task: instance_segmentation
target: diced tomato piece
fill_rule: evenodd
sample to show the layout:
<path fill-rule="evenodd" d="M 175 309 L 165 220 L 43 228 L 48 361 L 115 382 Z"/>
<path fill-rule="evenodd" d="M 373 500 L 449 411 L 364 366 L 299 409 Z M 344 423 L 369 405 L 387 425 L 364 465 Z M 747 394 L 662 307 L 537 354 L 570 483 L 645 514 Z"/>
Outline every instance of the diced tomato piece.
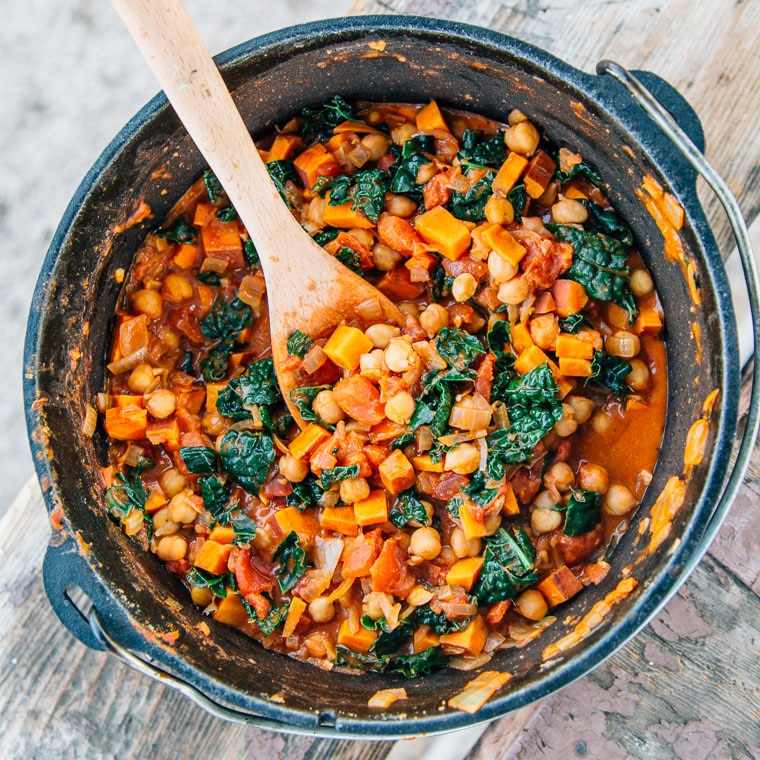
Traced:
<path fill-rule="evenodd" d="M 246 597 L 250 594 L 269 592 L 274 588 L 274 571 L 272 567 L 259 558 L 252 554 L 250 548 L 237 548 L 234 564 L 234 574 L 241 594 Z"/>
<path fill-rule="evenodd" d="M 443 501 L 448 501 L 456 495 L 470 480 L 467 476 L 458 474 L 453 472 L 445 472 L 438 475 L 432 492 L 432 496 L 437 499 Z"/>
<path fill-rule="evenodd" d="M 496 356 L 490 353 L 485 355 L 477 369 L 477 375 L 474 386 L 474 392 L 483 396 L 486 400 L 490 402 L 491 391 L 493 379 L 494 367 L 496 360 Z"/>
<path fill-rule="evenodd" d="M 385 418 L 384 408 L 378 388 L 362 375 L 353 375 L 340 381 L 333 387 L 333 397 L 338 406 L 351 418 L 370 427 L 379 423 Z"/>
<path fill-rule="evenodd" d="M 378 528 L 359 535 L 351 541 L 346 543 L 342 557 L 342 574 L 344 579 L 368 576 L 383 547 L 382 531 Z"/>
<path fill-rule="evenodd" d="M 537 493 L 541 485 L 541 478 L 526 468 L 521 467 L 512 478 L 510 482 L 517 498 L 520 503 L 525 504 L 530 503 Z"/>
<path fill-rule="evenodd" d="M 416 246 L 423 246 L 423 242 L 413 227 L 407 220 L 389 213 L 382 213 L 379 218 L 377 226 L 378 235 L 381 241 L 395 250 L 407 256 L 412 256 Z"/>
<path fill-rule="evenodd" d="M 373 591 L 389 593 L 402 599 L 406 598 L 416 583 L 415 577 L 410 571 L 407 561 L 407 553 L 400 544 L 399 536 L 393 536 L 386 540 L 380 553 L 370 570 Z"/>

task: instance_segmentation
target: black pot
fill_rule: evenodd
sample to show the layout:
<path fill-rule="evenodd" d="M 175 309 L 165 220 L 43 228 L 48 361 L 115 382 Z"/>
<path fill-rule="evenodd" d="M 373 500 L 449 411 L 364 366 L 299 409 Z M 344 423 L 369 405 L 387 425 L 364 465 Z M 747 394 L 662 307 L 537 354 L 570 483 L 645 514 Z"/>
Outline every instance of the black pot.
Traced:
<path fill-rule="evenodd" d="M 102 428 L 91 439 L 81 432 L 87 407 L 102 388 L 114 309 L 120 289 L 113 273 L 129 266 L 135 250 L 205 167 L 202 160 L 162 95 L 155 98 L 121 131 L 84 179 L 55 235 L 40 276 L 29 321 L 25 361 L 25 389 L 30 442 L 48 508 L 63 515 L 62 527 L 55 532 L 45 561 L 45 579 L 52 606 L 71 632 L 91 648 L 116 647 L 143 670 L 147 659 L 189 685 L 194 696 L 233 707 L 224 716 L 269 728 L 347 736 L 386 738 L 455 729 L 504 714 L 551 693 L 589 671 L 636 633 L 678 588 L 713 536 L 742 472 L 727 476 L 738 414 L 739 384 L 736 329 L 723 262 L 695 192 L 696 173 L 663 132 L 612 77 L 587 75 L 524 43 L 478 28 L 420 18 L 355 17 L 292 28 L 243 44 L 217 59 L 251 132 L 262 133 L 301 109 L 338 93 L 349 99 L 425 102 L 429 99 L 504 120 L 512 107 L 523 110 L 553 142 L 575 147 L 602 174 L 610 200 L 634 230 L 641 253 L 654 278 L 665 311 L 669 372 L 669 409 L 662 451 L 646 498 L 612 557 L 612 571 L 599 586 L 590 586 L 563 609 L 556 623 L 527 647 L 499 652 L 485 668 L 511 672 L 513 678 L 474 716 L 450 709 L 445 701 L 477 674 L 449 670 L 407 681 L 371 674 L 358 677 L 324 671 L 264 649 L 234 629 L 210 622 L 213 634 L 205 637 L 196 626 L 204 617 L 186 598 L 186 592 L 155 556 L 143 552 L 105 515 L 99 465 L 106 463 L 106 441 Z M 682 268 L 663 255 L 663 236 L 636 192 L 647 174 L 653 176 L 684 206 L 686 222 L 680 236 L 700 289 L 701 305 L 695 308 Z M 542 664 L 543 648 L 570 632 L 565 619 L 582 617 L 629 573 L 639 584 L 585 639 L 560 657 Z M 650 534 L 639 531 L 671 475 L 684 478 L 685 500 L 673 518 L 669 537 L 654 551 L 646 552 Z M 670 86 L 651 74 L 638 76 L 675 117 L 701 149 L 702 130 L 690 107 Z M 710 415 L 705 460 L 684 477 L 684 447 L 691 424 L 704 415 L 703 402 L 715 388 L 719 397 Z M 367 700 L 377 689 L 403 685 L 410 697 L 381 712 L 367 707 Z M 88 620 L 73 601 L 72 586 L 82 589 L 95 607 Z M 135 225 L 129 218 L 144 200 L 153 216 Z"/>

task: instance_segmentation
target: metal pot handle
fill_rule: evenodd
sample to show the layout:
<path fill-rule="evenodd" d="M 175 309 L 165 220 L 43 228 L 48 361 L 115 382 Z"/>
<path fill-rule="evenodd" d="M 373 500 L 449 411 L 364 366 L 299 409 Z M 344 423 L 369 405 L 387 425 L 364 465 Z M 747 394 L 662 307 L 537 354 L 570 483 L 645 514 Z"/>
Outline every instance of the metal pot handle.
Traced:
<path fill-rule="evenodd" d="M 724 181 L 707 161 L 702 153 L 655 96 L 632 73 L 613 61 L 603 60 L 596 65 L 597 74 L 608 74 L 619 82 L 665 134 L 671 139 L 691 165 L 707 183 L 719 199 L 727 215 L 736 243 L 749 299 L 749 312 L 738 327 L 740 332 L 752 334 L 756 355 L 760 340 L 760 286 L 756 262 L 753 255 L 749 232 L 736 199 Z M 706 550 L 732 504 L 741 485 L 752 455 L 760 426 L 760 363 L 756 356 L 753 364 L 751 395 L 744 429 L 734 463 L 721 495 L 705 527 L 700 546 L 702 552 Z"/>

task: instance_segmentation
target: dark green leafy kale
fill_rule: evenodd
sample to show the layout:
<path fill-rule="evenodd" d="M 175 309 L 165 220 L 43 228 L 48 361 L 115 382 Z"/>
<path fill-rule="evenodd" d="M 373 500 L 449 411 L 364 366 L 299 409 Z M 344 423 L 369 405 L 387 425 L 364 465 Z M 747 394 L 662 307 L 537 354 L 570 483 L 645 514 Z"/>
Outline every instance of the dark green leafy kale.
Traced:
<path fill-rule="evenodd" d="M 244 545 L 248 544 L 254 539 L 256 532 L 256 523 L 244 513 L 234 506 L 230 509 L 225 511 L 217 517 L 217 521 L 219 525 L 232 527 L 235 534 L 233 541 L 234 545 Z"/>
<path fill-rule="evenodd" d="M 304 421 L 311 422 L 317 422 L 331 429 L 333 426 L 326 425 L 312 409 L 312 405 L 315 398 L 321 391 L 331 389 L 331 385 L 323 385 L 319 386 L 307 386 L 290 390 L 290 400 L 298 409 Z"/>
<path fill-rule="evenodd" d="M 390 186 L 390 175 L 385 171 L 375 168 L 357 172 L 351 177 L 343 175 L 322 182 L 316 190 L 323 198 L 329 189 L 330 192 L 329 205 L 343 205 L 350 202 L 352 209 L 361 211 L 372 221 L 377 222 L 384 206 L 384 196 Z"/>
<path fill-rule="evenodd" d="M 511 341 L 509 322 L 505 319 L 493 323 L 492 327 L 489 331 L 486 338 L 489 349 L 497 357 L 493 370 L 493 380 L 491 390 L 491 401 L 499 400 L 507 401 L 507 389 L 514 376 L 514 369 L 515 357 L 508 345 Z"/>
<path fill-rule="evenodd" d="M 183 353 L 181 360 L 179 364 L 179 370 L 184 373 L 190 375 L 194 375 L 193 360 L 193 352 L 189 350 Z"/>
<path fill-rule="evenodd" d="M 377 638 L 370 647 L 370 652 L 379 657 L 391 655 L 398 651 L 400 647 L 407 643 L 412 634 L 412 625 L 407 621 L 403 621 L 394 628 L 390 628 L 385 618 L 375 620 L 367 615 L 361 617 L 361 623 L 364 628 L 380 632 Z"/>
<path fill-rule="evenodd" d="M 349 479 L 358 478 L 360 470 L 359 465 L 350 465 L 352 466 L 337 467 L 327 470 L 323 470 L 321 477 L 322 488 L 326 491 L 339 482 Z"/>
<path fill-rule="evenodd" d="M 522 219 L 522 215 L 528 203 L 528 196 L 523 182 L 514 186 L 507 194 L 507 200 L 509 200 L 513 207 L 514 213 L 514 220 L 519 223 Z"/>
<path fill-rule="evenodd" d="M 577 334 L 581 328 L 585 327 L 593 329 L 593 325 L 579 312 L 559 320 L 559 326 L 561 331 L 573 334 Z"/>
<path fill-rule="evenodd" d="M 225 598 L 227 593 L 226 584 L 228 577 L 228 573 L 217 576 L 202 570 L 196 567 L 192 567 L 188 572 L 186 576 L 187 582 L 197 588 L 208 588 L 216 598 Z"/>
<path fill-rule="evenodd" d="M 574 165 L 566 172 L 562 172 L 559 168 L 555 171 L 555 178 L 564 183 L 569 181 L 577 177 L 581 177 L 589 180 L 593 183 L 598 184 L 602 184 L 602 178 L 585 162 L 582 161 Z M 560 165 L 559 155 L 555 155 L 555 160 L 558 168 Z"/>
<path fill-rule="evenodd" d="M 229 502 L 229 494 L 220 480 L 215 475 L 198 479 L 205 508 L 212 516 L 216 518 L 224 512 Z"/>
<path fill-rule="evenodd" d="M 433 646 L 417 654 L 378 657 L 373 654 L 366 655 L 355 652 L 343 646 L 338 646 L 336 664 L 340 666 L 362 669 L 366 669 L 387 674 L 399 674 L 409 678 L 426 675 L 447 665 L 449 660 L 440 646 Z"/>
<path fill-rule="evenodd" d="M 436 349 L 449 366 L 461 371 L 468 367 L 479 355 L 484 354 L 485 350 L 477 337 L 457 328 L 442 327 L 435 341 Z"/>
<path fill-rule="evenodd" d="M 286 506 L 294 506 L 300 511 L 304 511 L 317 505 L 324 492 L 320 486 L 319 479 L 311 473 L 308 473 L 305 479 L 298 483 L 291 483 L 293 491 L 285 500 Z"/>
<path fill-rule="evenodd" d="M 487 334 L 487 344 L 489 349 L 496 355 L 497 359 L 501 359 L 507 352 L 507 344 L 511 344 L 511 339 L 510 326 L 508 320 L 499 320 L 494 322 Z"/>
<path fill-rule="evenodd" d="M 217 218 L 224 222 L 228 222 L 236 220 L 238 216 L 236 209 L 232 205 L 228 205 L 224 207 L 219 209 L 216 214 Z"/>
<path fill-rule="evenodd" d="M 224 379 L 226 375 L 230 357 L 234 349 L 236 341 L 236 337 L 229 337 L 222 340 L 208 351 L 206 358 L 202 359 L 200 363 L 200 367 L 201 373 L 204 379 L 209 382 L 218 382 Z M 233 335 L 237 336 L 237 332 Z"/>
<path fill-rule="evenodd" d="M 430 521 L 422 501 L 416 496 L 416 492 L 411 488 L 397 495 L 396 500 L 391 508 L 389 515 L 390 522 L 398 528 L 403 528 L 408 522 L 413 521 L 423 526 L 428 526 Z"/>
<path fill-rule="evenodd" d="M 590 213 L 590 217 L 584 226 L 589 230 L 603 233 L 607 235 L 618 239 L 624 246 L 633 246 L 633 231 L 619 217 L 613 208 L 605 208 L 588 200 L 585 204 Z"/>
<path fill-rule="evenodd" d="M 179 244 L 191 244 L 195 242 L 197 237 L 197 231 L 195 227 L 187 222 L 184 217 L 180 217 L 172 226 L 156 230 L 155 235 Z"/>
<path fill-rule="evenodd" d="M 247 267 L 259 269 L 261 265 L 258 253 L 252 240 L 248 239 L 244 241 L 243 248 L 244 259 Z"/>
<path fill-rule="evenodd" d="M 437 613 L 433 611 L 428 603 L 417 607 L 413 614 L 414 620 L 419 624 L 428 625 L 435 634 L 442 635 L 448 634 L 462 630 L 469 624 L 471 618 L 467 618 L 455 621 L 449 620 L 443 612 Z"/>
<path fill-rule="evenodd" d="M 221 282 L 221 275 L 218 273 L 210 270 L 208 271 L 199 273 L 195 276 L 197 280 L 205 284 L 214 286 L 218 286 Z"/>
<path fill-rule="evenodd" d="M 573 263 L 565 275 L 583 285 L 590 296 L 598 300 L 614 302 L 628 312 L 630 323 L 634 321 L 638 313 L 636 303 L 628 285 L 630 273 L 627 254 L 624 245 L 616 239 L 605 235 L 588 232 L 569 226 L 550 224 L 549 227 L 559 240 L 571 244 L 574 250 Z"/>
<path fill-rule="evenodd" d="M 259 619 L 257 612 L 243 596 L 241 600 L 248 613 L 250 620 L 258 626 L 265 637 L 272 634 L 284 619 L 287 613 L 287 608 L 283 607 L 277 607 L 270 599 L 271 605 L 267 614 L 263 620 Z M 268 595 L 262 594 L 266 597 Z"/>
<path fill-rule="evenodd" d="M 462 136 L 462 148 L 457 155 L 461 163 L 472 165 L 483 168 L 493 168 L 498 169 L 506 159 L 506 146 L 504 142 L 504 133 L 500 132 L 491 138 L 484 139 L 481 131 L 467 129 Z"/>
<path fill-rule="evenodd" d="M 222 439 L 220 447 L 220 455 L 224 469 L 238 480 L 241 486 L 251 493 L 257 493 L 260 486 L 265 482 L 268 470 L 275 458 L 275 453 L 273 440 L 269 435 L 262 433 L 257 433 L 247 430 L 229 430 Z"/>
<path fill-rule="evenodd" d="M 499 491 L 499 486 L 492 483 L 486 476 L 486 474 L 480 471 L 476 471 L 471 477 L 468 485 L 462 488 L 462 492 L 474 503 L 482 506 L 486 506 L 495 500 Z"/>
<path fill-rule="evenodd" d="M 132 470 L 131 474 L 117 473 L 114 478 L 113 483 L 107 490 L 105 496 L 105 503 L 109 512 L 116 517 L 125 518 L 132 510 L 136 509 L 144 512 L 145 504 L 150 494 L 141 481 L 139 472 Z"/>
<path fill-rule="evenodd" d="M 538 578 L 535 567 L 535 552 L 526 533 L 521 527 L 516 527 L 511 534 L 505 528 L 501 528 L 492 536 L 482 539 L 486 545 L 483 565 L 474 592 L 480 605 L 487 605 L 496 602 L 515 598 L 520 591 L 536 582 Z"/>
<path fill-rule="evenodd" d="M 293 161 L 288 159 L 281 159 L 267 163 L 266 167 L 270 177 L 275 185 L 280 195 L 287 205 L 291 207 L 285 189 L 285 184 L 289 180 L 297 186 L 301 186 L 301 182 L 294 165 Z"/>
<path fill-rule="evenodd" d="M 451 197 L 447 205 L 452 214 L 459 219 L 474 222 L 480 222 L 485 220 L 485 206 L 492 193 L 492 184 L 496 174 L 492 171 L 488 171 L 485 175 L 464 192 L 456 190 L 452 191 Z"/>
<path fill-rule="evenodd" d="M 440 262 L 435 265 L 431 274 L 431 295 L 433 300 L 438 301 L 450 296 L 454 278 L 448 275 Z"/>
<path fill-rule="evenodd" d="M 206 170 L 203 175 L 203 179 L 207 194 L 210 203 L 214 203 L 225 193 L 215 174 L 210 170 Z"/>
<path fill-rule="evenodd" d="M 566 508 L 565 523 L 563 530 L 566 536 L 578 536 L 593 530 L 601 521 L 600 493 L 583 489 L 573 489 Z"/>
<path fill-rule="evenodd" d="M 201 330 L 208 339 L 221 339 L 229 337 L 233 333 L 237 333 L 250 325 L 252 320 L 252 312 L 248 305 L 236 298 L 229 302 L 225 301 L 222 297 L 217 297 L 212 306 L 210 313 L 200 321 Z"/>
<path fill-rule="evenodd" d="M 274 570 L 278 577 L 278 584 L 283 592 L 290 590 L 306 572 L 306 551 L 300 546 L 298 534 L 292 530 L 278 546 L 273 558 L 280 565 Z"/>
<path fill-rule="evenodd" d="M 505 391 L 509 424 L 508 428 L 497 430 L 488 436 L 488 473 L 495 481 L 505 476 L 505 465 L 519 464 L 530 459 L 534 448 L 562 417 L 562 404 L 556 395 L 559 389 L 546 362 L 523 376 L 516 378 L 510 382 Z"/>
<path fill-rule="evenodd" d="M 340 231 L 336 228 L 332 227 L 327 227 L 311 236 L 318 245 L 323 246 L 335 239 L 338 235 Z"/>
<path fill-rule="evenodd" d="M 591 365 L 592 375 L 587 379 L 586 383 L 592 382 L 606 389 L 624 401 L 629 392 L 625 379 L 632 370 L 632 365 L 620 357 L 612 356 L 602 350 L 595 350 Z"/>
<path fill-rule="evenodd" d="M 358 253 L 348 246 L 343 246 L 334 256 L 345 266 L 360 276 L 364 276 L 364 272 L 361 266 L 361 259 Z"/>
<path fill-rule="evenodd" d="M 250 363 L 245 374 L 230 381 L 219 393 L 217 399 L 217 412 L 236 421 L 252 418 L 250 407 L 257 405 L 261 408 L 279 406 L 283 400 L 275 372 L 273 360 L 270 356 Z M 269 408 L 270 416 L 275 410 Z"/>
<path fill-rule="evenodd" d="M 179 451 L 182 458 L 189 472 L 195 474 L 210 474 L 216 470 L 217 460 L 216 452 L 213 448 L 200 446 L 194 447 L 182 447 Z"/>
<path fill-rule="evenodd" d="M 422 202 L 423 193 L 422 186 L 416 183 L 417 174 L 421 166 L 431 163 L 431 158 L 423 152 L 432 152 L 433 148 L 428 142 L 420 140 L 424 136 L 418 136 L 405 142 L 400 152 L 392 146 L 391 152 L 396 154 L 396 159 L 389 169 L 391 179 L 390 186 L 390 191 L 394 193 L 405 194 L 418 203 Z"/>
<path fill-rule="evenodd" d="M 335 127 L 344 121 L 353 121 L 359 123 L 364 123 L 359 119 L 357 119 L 352 106 L 339 96 L 335 95 L 328 101 L 317 107 L 306 107 L 301 110 L 303 120 L 302 135 L 304 142 L 308 145 L 318 141 L 325 141 L 332 137 Z"/>
<path fill-rule="evenodd" d="M 299 358 L 303 358 L 314 342 L 312 338 L 301 331 L 297 329 L 289 336 L 287 343 L 287 350 L 289 355 L 293 355 Z"/>

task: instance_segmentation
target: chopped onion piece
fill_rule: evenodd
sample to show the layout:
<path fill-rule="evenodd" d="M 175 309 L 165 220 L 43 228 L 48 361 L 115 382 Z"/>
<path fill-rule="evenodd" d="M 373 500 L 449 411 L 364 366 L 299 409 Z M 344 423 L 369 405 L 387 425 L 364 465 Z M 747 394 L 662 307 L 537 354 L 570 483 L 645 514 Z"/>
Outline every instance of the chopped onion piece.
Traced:
<path fill-rule="evenodd" d="M 399 699 L 407 699 L 407 695 L 404 688 L 390 688 L 377 691 L 368 701 L 368 706 L 378 708 L 386 708 L 390 706 Z"/>
<path fill-rule="evenodd" d="M 97 411 L 91 404 L 85 404 L 85 416 L 82 427 L 82 433 L 88 437 L 92 437 L 95 431 L 97 422 Z"/>
<path fill-rule="evenodd" d="M 446 435 L 439 438 L 439 442 L 444 446 L 448 447 L 457 445 L 464 442 L 467 442 L 481 438 L 484 438 L 487 434 L 487 430 L 480 430 L 472 432 L 466 432 Z"/>
<path fill-rule="evenodd" d="M 304 356 L 302 363 L 302 369 L 308 374 L 312 374 L 322 367 L 327 360 L 327 356 L 318 344 L 312 344 L 312 345 Z"/>
<path fill-rule="evenodd" d="M 447 618 L 451 619 L 456 618 L 465 618 L 477 614 L 478 608 L 477 604 L 471 603 L 448 603 L 444 602 L 441 606 L 443 611 Z"/>
<path fill-rule="evenodd" d="M 348 578 L 343 580 L 339 586 L 328 596 L 328 602 L 334 602 L 341 598 L 346 594 L 353 584 L 355 578 Z"/>
<path fill-rule="evenodd" d="M 357 305 L 356 310 L 357 314 L 364 319 L 371 322 L 378 322 L 383 316 L 379 302 L 375 298 L 371 298 Z"/>
<path fill-rule="evenodd" d="M 329 572 L 331 577 L 334 573 L 343 551 L 344 547 L 344 540 L 338 537 L 332 538 L 325 538 L 319 536 L 315 537 L 316 551 L 315 563 L 317 568 L 325 570 Z"/>
<path fill-rule="evenodd" d="M 462 691 L 448 700 L 448 706 L 471 714 L 477 712 L 495 693 L 499 689 L 512 678 L 512 674 L 496 671 L 485 671 L 472 681 L 467 684 Z"/>
<path fill-rule="evenodd" d="M 250 306 L 257 314 L 266 292 L 266 287 L 264 279 L 259 273 L 255 275 L 246 275 L 242 280 L 237 295 L 238 299 Z"/>
<path fill-rule="evenodd" d="M 147 357 L 147 347 L 143 347 L 129 355 L 122 358 L 107 365 L 107 369 L 114 375 L 119 375 L 126 371 L 134 369 L 138 365 L 144 362 Z"/>
<path fill-rule="evenodd" d="M 221 275 L 225 272 L 229 265 L 229 260 L 218 258 L 211 256 L 205 256 L 201 268 L 201 273 L 214 272 Z"/>
<path fill-rule="evenodd" d="M 496 650 L 506 641 L 506 637 L 502 634 L 496 631 L 491 631 L 487 636 L 483 651 L 489 654 Z"/>
<path fill-rule="evenodd" d="M 488 450 L 487 444 L 484 438 L 482 438 L 477 441 L 480 453 L 480 457 L 478 469 L 482 472 L 485 472 L 487 464 Z"/>
<path fill-rule="evenodd" d="M 254 419 L 241 420 L 230 425 L 228 429 L 231 430 L 261 430 L 263 427 L 260 416 L 258 421 Z"/>
<path fill-rule="evenodd" d="M 477 431 L 484 430 L 490 424 L 492 413 L 491 407 L 487 400 L 478 392 L 465 397 L 452 406 L 448 423 L 453 427 L 466 431 Z"/>
<path fill-rule="evenodd" d="M 491 655 L 486 653 L 481 653 L 479 656 L 471 657 L 461 655 L 453 657 L 449 660 L 449 666 L 454 669 L 464 671 L 469 671 L 488 663 L 491 659 Z"/>
<path fill-rule="evenodd" d="M 96 407 L 98 412 L 103 413 L 108 409 L 113 407 L 113 399 L 111 395 L 106 393 L 98 393 L 96 396 Z"/>

